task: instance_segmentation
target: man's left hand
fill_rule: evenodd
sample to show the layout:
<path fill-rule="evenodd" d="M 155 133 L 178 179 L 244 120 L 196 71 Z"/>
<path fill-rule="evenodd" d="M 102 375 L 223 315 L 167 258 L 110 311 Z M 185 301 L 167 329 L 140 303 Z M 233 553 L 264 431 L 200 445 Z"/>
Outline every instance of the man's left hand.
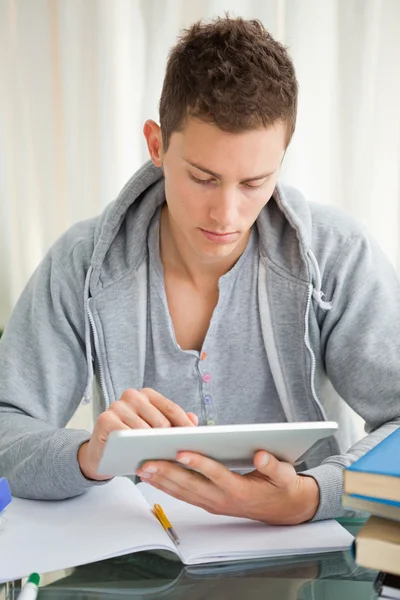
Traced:
<path fill-rule="evenodd" d="M 245 475 L 241 475 L 232 472 L 218 462 L 193 452 L 180 452 L 177 456 L 177 461 L 193 470 L 186 469 L 175 463 L 164 461 L 150 461 L 136 472 L 142 481 L 146 482 L 176 498 L 200 507 L 211 513 L 253 519 L 272 524 L 298 524 L 312 519 L 318 508 L 320 497 L 319 486 L 314 478 L 297 474 L 293 466 L 288 463 L 280 461 L 273 456 L 263 451 L 255 453 L 254 464 L 256 470 Z"/>

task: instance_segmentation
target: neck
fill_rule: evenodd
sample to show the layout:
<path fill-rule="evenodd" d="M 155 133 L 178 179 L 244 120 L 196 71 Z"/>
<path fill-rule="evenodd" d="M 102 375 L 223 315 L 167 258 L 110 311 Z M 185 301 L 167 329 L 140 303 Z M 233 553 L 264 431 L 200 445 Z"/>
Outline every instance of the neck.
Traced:
<path fill-rule="evenodd" d="M 197 287 L 204 289 L 205 286 L 212 286 L 216 284 L 219 278 L 228 272 L 235 264 L 245 249 L 250 235 L 250 230 L 248 233 L 227 257 L 219 258 L 218 257 L 204 258 L 197 255 L 187 243 L 184 237 L 176 226 L 169 213 L 167 204 L 164 204 L 161 215 L 160 228 L 160 250 L 161 258 L 164 268 L 173 271 L 178 275 L 182 277 L 187 278 Z"/>

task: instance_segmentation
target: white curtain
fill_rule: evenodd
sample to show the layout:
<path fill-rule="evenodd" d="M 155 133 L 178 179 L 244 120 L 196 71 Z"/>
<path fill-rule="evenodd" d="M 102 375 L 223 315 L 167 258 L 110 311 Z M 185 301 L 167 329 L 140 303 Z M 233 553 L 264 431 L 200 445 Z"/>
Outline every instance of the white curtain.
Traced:
<path fill-rule="evenodd" d="M 4 325 L 25 283 L 51 243 L 74 222 L 99 213 L 116 195 L 133 171 L 147 158 L 141 130 L 145 118 L 158 118 L 157 109 L 167 54 L 180 29 L 199 19 L 221 15 L 228 10 L 234 15 L 261 19 L 274 36 L 287 45 L 294 60 L 300 83 L 300 105 L 297 131 L 283 168 L 282 178 L 301 189 L 313 201 L 340 205 L 366 224 L 396 267 L 400 270 L 400 40 L 400 0 L 214 0 L 0 0 L 0 326 Z"/>

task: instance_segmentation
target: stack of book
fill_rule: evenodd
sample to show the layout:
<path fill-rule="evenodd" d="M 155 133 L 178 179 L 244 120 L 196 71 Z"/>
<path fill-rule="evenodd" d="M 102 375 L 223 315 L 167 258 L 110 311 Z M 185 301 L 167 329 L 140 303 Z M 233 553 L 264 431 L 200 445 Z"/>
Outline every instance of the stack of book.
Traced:
<path fill-rule="evenodd" d="M 344 493 L 342 503 L 344 507 L 369 513 L 371 515 L 356 537 L 355 549 L 357 563 L 364 567 L 380 571 L 388 576 L 381 575 L 377 581 L 381 597 L 394 598 L 400 598 L 400 427 L 346 470 L 344 474 Z"/>

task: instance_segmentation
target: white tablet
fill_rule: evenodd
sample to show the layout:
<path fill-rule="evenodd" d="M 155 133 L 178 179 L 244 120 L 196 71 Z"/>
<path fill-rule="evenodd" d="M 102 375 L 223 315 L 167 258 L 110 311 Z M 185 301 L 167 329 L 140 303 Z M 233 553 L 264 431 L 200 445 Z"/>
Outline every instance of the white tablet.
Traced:
<path fill-rule="evenodd" d="M 108 437 L 97 472 L 102 475 L 134 475 L 139 467 L 149 460 L 162 460 L 175 461 L 178 451 L 194 451 L 223 463 L 228 468 L 235 471 L 247 470 L 253 468 L 253 456 L 259 450 L 266 450 L 281 460 L 295 464 L 316 442 L 335 433 L 338 427 L 336 422 L 297 422 L 285 423 L 208 426 L 168 428 L 138 429 L 114 431 Z"/>

